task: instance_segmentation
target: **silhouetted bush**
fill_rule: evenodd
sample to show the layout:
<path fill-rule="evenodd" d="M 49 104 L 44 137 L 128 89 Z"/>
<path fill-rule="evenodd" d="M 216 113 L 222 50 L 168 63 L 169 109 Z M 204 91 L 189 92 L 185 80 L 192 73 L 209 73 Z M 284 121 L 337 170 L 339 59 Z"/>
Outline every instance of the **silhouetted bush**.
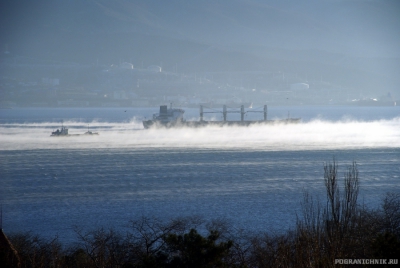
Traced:
<path fill-rule="evenodd" d="M 39 237 L 38 235 L 33 235 L 29 233 L 22 234 L 16 234 L 9 237 L 10 240 L 17 251 L 19 255 L 21 263 L 21 267 L 58 267 L 63 265 L 63 258 L 65 254 L 62 249 L 62 246 L 57 237 L 49 241 Z"/>

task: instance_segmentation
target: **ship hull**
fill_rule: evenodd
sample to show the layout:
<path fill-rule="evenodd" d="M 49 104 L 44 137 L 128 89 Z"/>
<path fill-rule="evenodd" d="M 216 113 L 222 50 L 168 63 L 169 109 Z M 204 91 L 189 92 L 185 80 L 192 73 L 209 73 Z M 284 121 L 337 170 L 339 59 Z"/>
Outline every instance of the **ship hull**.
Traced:
<path fill-rule="evenodd" d="M 53 134 L 49 136 L 53 137 L 65 137 L 80 136 L 97 136 L 100 134 L 96 133 L 85 133 L 83 134 L 69 134 L 55 135 Z"/>
<path fill-rule="evenodd" d="M 292 118 L 288 119 L 279 120 L 245 121 L 178 121 L 166 122 L 153 120 L 149 120 L 143 121 L 143 125 L 145 129 L 156 128 L 197 128 L 211 126 L 223 127 L 228 126 L 245 126 L 243 127 L 254 125 L 277 124 L 292 124 L 301 122 L 299 118 Z"/>

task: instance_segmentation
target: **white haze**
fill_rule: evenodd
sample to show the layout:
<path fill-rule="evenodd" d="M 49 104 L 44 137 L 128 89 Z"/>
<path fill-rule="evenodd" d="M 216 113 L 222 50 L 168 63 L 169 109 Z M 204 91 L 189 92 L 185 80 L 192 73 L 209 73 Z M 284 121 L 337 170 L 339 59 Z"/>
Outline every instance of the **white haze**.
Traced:
<path fill-rule="evenodd" d="M 118 123 L 90 122 L 90 131 L 99 132 L 99 136 L 50 137 L 51 132 L 58 127 L 53 123 L 15 124 L 0 124 L 0 150 L 58 149 L 90 149 L 119 148 L 123 149 L 160 148 L 210 148 L 250 150 L 269 150 L 273 151 L 292 150 L 304 150 L 370 148 L 400 148 L 400 117 L 389 120 L 367 121 L 360 121 L 342 120 L 333 122 L 318 119 L 297 124 L 259 125 L 248 127 L 216 127 L 169 129 L 155 129 L 145 130 L 139 120 L 134 119 L 130 122 Z M 83 134 L 87 129 L 87 123 L 67 121 L 63 124 L 69 127 L 69 134 Z"/>

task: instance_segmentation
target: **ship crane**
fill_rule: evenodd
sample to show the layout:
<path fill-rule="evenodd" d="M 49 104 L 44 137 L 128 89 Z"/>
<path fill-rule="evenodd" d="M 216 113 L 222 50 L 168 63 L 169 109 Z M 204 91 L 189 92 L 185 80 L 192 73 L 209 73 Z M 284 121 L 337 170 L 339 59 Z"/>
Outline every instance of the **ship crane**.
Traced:
<path fill-rule="evenodd" d="M 258 110 L 250 111 L 245 111 L 244 106 L 245 105 L 241 105 L 240 111 L 234 110 L 228 110 L 226 105 L 223 105 L 223 110 L 222 112 L 224 120 L 222 121 L 226 122 L 227 120 L 227 114 L 230 113 L 240 113 L 241 115 L 241 121 L 244 121 L 244 115 L 247 113 L 253 112 L 254 113 L 264 113 L 264 121 L 267 121 L 267 105 L 264 105 L 264 110 L 262 111 L 256 111 Z M 204 121 L 204 114 L 207 113 L 222 113 L 219 111 L 212 111 L 204 112 L 204 108 L 203 105 L 200 105 L 200 121 Z"/>

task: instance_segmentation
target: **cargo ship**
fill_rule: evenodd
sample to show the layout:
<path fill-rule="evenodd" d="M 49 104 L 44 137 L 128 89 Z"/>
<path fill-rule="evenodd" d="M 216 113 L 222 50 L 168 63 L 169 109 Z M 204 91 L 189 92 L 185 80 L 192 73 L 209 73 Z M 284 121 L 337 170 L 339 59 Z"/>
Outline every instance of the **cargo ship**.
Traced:
<path fill-rule="evenodd" d="M 205 112 L 202 104 L 200 107 L 200 121 L 187 121 L 183 118 L 184 110 L 179 108 L 172 108 L 172 104 L 170 108 L 166 105 L 161 105 L 160 108 L 159 113 L 153 114 L 153 119 L 143 121 L 143 125 L 145 129 L 154 128 L 169 128 L 192 127 L 219 126 L 248 126 L 258 124 L 287 124 L 296 123 L 300 122 L 301 118 L 290 118 L 279 120 L 267 120 L 267 105 L 264 105 L 263 111 L 245 111 L 243 104 L 240 109 L 241 117 L 241 121 L 227 121 L 227 113 L 239 113 L 239 111 L 228 111 L 226 105 L 223 106 L 223 121 L 205 121 L 203 117 L 205 113 L 219 113 L 214 111 L 210 112 Z M 264 114 L 264 120 L 251 120 L 253 121 L 244 120 L 244 115 L 250 112 L 260 112 Z"/>

